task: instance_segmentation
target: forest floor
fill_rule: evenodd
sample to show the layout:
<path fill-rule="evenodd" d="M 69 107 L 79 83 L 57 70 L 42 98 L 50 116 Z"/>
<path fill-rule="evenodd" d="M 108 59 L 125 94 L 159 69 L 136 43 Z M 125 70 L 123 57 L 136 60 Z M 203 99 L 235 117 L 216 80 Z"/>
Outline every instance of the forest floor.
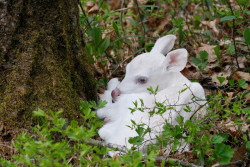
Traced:
<path fill-rule="evenodd" d="M 249 25 L 249 3 L 246 1 L 236 1 L 232 0 L 224 1 L 185 1 L 137 0 L 121 1 L 111 0 L 100 4 L 90 1 L 82 1 L 84 11 L 81 10 L 81 16 L 80 21 L 84 25 L 88 16 L 87 22 L 92 26 L 92 29 L 84 28 L 86 43 L 86 53 L 92 60 L 96 68 L 95 76 L 99 84 L 99 94 L 102 94 L 109 79 L 118 77 L 121 81 L 125 73 L 125 66 L 137 55 L 151 49 L 156 39 L 167 34 L 175 34 L 177 38 L 174 49 L 183 48 L 187 48 L 189 55 L 189 61 L 182 73 L 189 79 L 193 81 L 198 81 L 204 87 L 206 95 L 209 101 L 220 100 L 220 108 L 216 105 L 211 107 L 217 115 L 223 108 L 231 113 L 219 113 L 220 117 L 213 123 L 215 127 L 210 129 L 209 134 L 210 138 L 220 132 L 228 133 L 229 138 L 224 142 L 234 148 L 234 154 L 230 162 L 241 161 L 243 164 L 249 161 L 246 142 L 249 141 L 249 104 L 250 100 L 249 93 L 250 89 L 249 58 Z M 17 136 L 17 130 L 13 129 L 6 131 L 0 125 L 0 157 L 8 157 L 16 152 L 10 146 L 12 140 Z M 192 153 L 183 153 L 181 154 L 173 154 L 169 157 L 191 162 L 196 162 L 197 156 Z M 240 98 L 241 111 L 234 109 L 234 103 Z M 98 52 L 92 51 L 99 46 L 94 46 L 99 39 L 100 38 L 101 44 L 101 48 Z M 205 157 L 211 157 L 211 151 L 207 151 Z M 213 99 L 216 94 L 221 94 L 221 98 Z M 93 32 L 101 37 L 96 37 Z"/>
<path fill-rule="evenodd" d="M 96 76 L 100 83 L 105 85 L 110 78 L 118 77 L 121 81 L 125 73 L 126 66 L 137 54 L 151 50 L 153 44 L 156 39 L 167 34 L 173 34 L 177 36 L 176 44 L 173 49 L 186 48 L 189 54 L 189 61 L 182 74 L 192 81 L 198 81 L 204 88 L 208 100 L 219 100 L 221 105 L 221 109 L 228 110 L 230 107 L 230 112 L 238 112 L 233 106 L 234 101 L 241 96 L 241 100 L 245 102 L 242 106 L 245 112 L 240 114 L 229 114 L 225 118 L 222 114 L 209 133 L 211 139 L 216 133 L 223 132 L 227 133 L 231 136 L 226 142 L 233 146 L 235 151 L 231 161 L 246 160 L 246 145 L 236 144 L 232 140 L 242 138 L 244 134 L 248 134 L 246 139 L 249 140 L 249 117 L 245 117 L 250 111 L 249 105 L 250 99 L 249 92 L 250 88 L 249 59 L 249 39 L 246 30 L 249 25 L 249 2 L 245 6 L 238 1 L 209 1 L 168 1 L 170 2 L 144 0 L 132 1 L 117 1 L 113 0 L 108 4 L 110 11 L 114 13 L 108 21 L 99 16 L 100 12 L 105 15 L 105 9 L 101 10 L 96 3 L 87 3 L 88 7 L 88 15 L 99 18 L 101 26 L 105 27 L 102 35 L 103 39 L 110 38 L 112 45 L 107 51 L 109 55 L 108 59 L 97 56 L 95 66 L 98 72 Z M 193 154 L 173 154 L 171 158 L 183 159 L 189 162 L 198 158 Z M 223 98 L 215 99 L 213 95 L 222 94 Z M 241 119 L 241 125 L 235 125 L 237 118 Z M 100 94 L 104 93 L 105 87 L 100 86 Z M 213 106 L 214 113 L 218 113 L 219 109 L 215 106 Z M 117 23 L 120 33 L 112 23 L 113 22 Z M 115 45 L 119 39 L 123 43 Z M 211 152 L 207 152 L 206 156 L 211 156 Z"/>

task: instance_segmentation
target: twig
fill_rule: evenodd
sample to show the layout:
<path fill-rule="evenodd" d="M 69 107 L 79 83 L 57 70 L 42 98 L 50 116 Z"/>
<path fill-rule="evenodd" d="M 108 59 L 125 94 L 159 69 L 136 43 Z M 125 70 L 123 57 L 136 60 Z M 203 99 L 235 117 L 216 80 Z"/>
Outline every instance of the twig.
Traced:
<path fill-rule="evenodd" d="M 67 164 L 69 164 L 73 158 L 73 156 L 68 160 Z"/>
<path fill-rule="evenodd" d="M 188 21 L 188 18 L 189 12 L 185 10 L 184 11 L 186 15 L 185 19 L 187 19 L 185 21 L 188 29 L 191 34 L 193 39 L 191 40 L 189 37 L 188 35 L 184 34 L 186 37 L 187 38 L 189 39 L 187 40 L 191 42 L 192 41 L 192 42 L 197 48 L 198 45 L 196 41 L 197 41 L 196 38 L 195 33 L 194 35 L 193 31 L 191 31 Z"/>
<path fill-rule="evenodd" d="M 137 11 L 142 25 L 143 31 L 143 40 L 142 47 L 146 46 L 145 45 L 145 37 L 146 33 L 143 21 L 143 17 L 141 13 L 140 14 L 139 4 L 138 6 L 138 1 L 136 0 L 134 0 L 134 2 L 136 5 Z"/>
<path fill-rule="evenodd" d="M 124 29 L 123 22 L 123 17 L 122 19 L 124 11 L 122 10 L 120 13 L 120 21 L 123 34 L 123 36 L 126 36 L 126 33 Z M 122 41 L 128 46 L 126 47 L 130 48 L 129 44 L 125 41 L 127 40 L 125 39 Z M 121 8 L 123 8 L 124 2 L 124 0 L 122 0 L 121 4 Z"/>
<path fill-rule="evenodd" d="M 192 115 L 189 120 L 192 120 L 193 116 L 202 108 L 207 105 L 209 101 L 208 101 L 204 104 L 199 106 L 199 107 Z"/>
<path fill-rule="evenodd" d="M 100 141 L 92 139 L 88 139 L 90 140 L 84 140 L 85 143 L 96 146 L 103 147 L 113 148 L 117 150 L 118 151 L 125 153 L 127 153 L 126 147 L 124 146 L 117 145 L 115 144 L 107 143 Z"/>
<path fill-rule="evenodd" d="M 123 19 L 122 21 L 123 13 L 125 12 L 121 11 L 120 13 L 120 17 L 121 27 L 123 32 L 123 36 L 126 36 L 125 31 L 123 25 Z M 121 8 L 123 8 L 124 2 L 124 0 L 122 0 L 121 4 Z"/>
<path fill-rule="evenodd" d="M 136 8 L 137 7 L 126 7 L 128 8 L 123 8 L 112 11 L 110 12 L 114 13 L 123 11 Z"/>
<path fill-rule="evenodd" d="M 245 162 L 241 161 L 233 161 L 235 162 L 226 163 L 228 164 L 219 165 L 215 165 L 212 167 L 225 167 L 231 165 L 241 165 Z"/>
<path fill-rule="evenodd" d="M 202 167 L 197 165 L 196 165 L 192 163 L 186 162 L 182 160 L 169 158 L 161 156 L 158 156 L 154 159 L 159 162 L 166 161 L 164 162 L 169 163 L 169 161 L 171 161 L 175 163 L 179 163 L 177 164 L 187 167 Z"/>
<path fill-rule="evenodd" d="M 0 144 L 0 146 L 3 146 L 15 151 L 18 151 L 14 148 L 9 146 L 8 145 Z"/>
<path fill-rule="evenodd" d="M 120 63 L 119 63 L 117 68 L 114 70 L 113 70 L 112 74 L 114 74 L 116 70 L 118 70 L 119 67 L 128 60 L 132 58 L 132 56 L 130 56 L 128 57 Z"/>
<path fill-rule="evenodd" d="M 117 150 L 118 151 L 125 153 L 127 153 L 126 147 L 124 146 L 122 146 L 114 144 L 109 143 L 105 143 L 101 141 L 93 140 L 95 139 L 91 139 L 89 140 L 84 140 L 85 143 L 96 146 L 103 147 L 113 148 Z M 171 161 L 175 163 L 178 163 L 183 166 L 188 167 L 200 167 L 202 166 L 198 166 L 194 164 L 190 163 L 177 159 L 167 158 L 162 156 L 158 156 L 154 159 L 157 161 L 166 161 L 164 162 L 169 163 L 169 161 Z M 143 157 L 144 161 L 147 157 L 147 155 L 144 155 Z"/>
<path fill-rule="evenodd" d="M 87 24 L 90 29 L 92 29 L 91 25 L 87 18 L 87 16 L 84 10 L 80 1 L 80 0 L 78 2 L 78 3 L 84 16 L 86 19 Z"/>
<path fill-rule="evenodd" d="M 238 69 L 240 69 L 240 68 L 237 56 L 237 52 L 235 38 L 235 19 L 233 19 L 233 40 L 235 52 L 234 55 Z M 227 3 L 230 9 L 233 16 L 234 16 L 234 14 L 231 4 L 229 0 L 227 0 Z"/>
<path fill-rule="evenodd" d="M 89 21 L 88 20 L 87 16 L 84 10 L 80 1 L 80 0 L 78 2 L 78 3 L 84 16 L 86 19 L 87 25 L 89 29 L 92 29 L 92 27 Z M 117 62 L 115 58 L 107 53 L 107 51 L 104 51 L 104 52 L 107 56 L 108 58 L 112 59 L 113 62 L 117 64 Z"/>

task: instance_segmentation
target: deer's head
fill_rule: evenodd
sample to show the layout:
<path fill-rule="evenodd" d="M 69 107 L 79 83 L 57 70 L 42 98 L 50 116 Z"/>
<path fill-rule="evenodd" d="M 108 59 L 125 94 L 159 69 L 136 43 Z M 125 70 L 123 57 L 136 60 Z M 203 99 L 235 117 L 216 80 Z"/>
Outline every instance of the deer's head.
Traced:
<path fill-rule="evenodd" d="M 168 85 L 168 82 L 174 82 L 172 76 L 174 75 L 178 75 L 182 69 L 186 66 L 188 53 L 187 53 L 186 49 L 179 49 L 169 52 L 173 48 L 176 37 L 173 35 L 168 35 L 158 39 L 150 52 L 139 55 L 136 57 L 127 65 L 125 77 L 119 85 L 113 90 L 111 94 L 113 99 L 115 99 L 122 94 L 138 93 L 145 92 L 151 86 L 154 90 L 158 85 L 160 89 L 164 89 L 164 87 Z"/>

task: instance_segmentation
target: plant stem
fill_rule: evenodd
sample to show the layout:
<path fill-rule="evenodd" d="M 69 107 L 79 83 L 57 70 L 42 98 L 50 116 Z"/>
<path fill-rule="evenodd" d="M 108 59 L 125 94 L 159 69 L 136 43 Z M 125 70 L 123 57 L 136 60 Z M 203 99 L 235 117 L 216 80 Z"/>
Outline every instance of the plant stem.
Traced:
<path fill-rule="evenodd" d="M 142 47 L 146 46 L 145 45 L 145 37 L 146 33 L 143 21 L 143 17 L 141 13 L 140 14 L 139 4 L 138 6 L 138 1 L 136 0 L 134 0 L 134 2 L 136 5 L 138 14 L 142 25 L 143 31 L 143 40 Z"/>
<path fill-rule="evenodd" d="M 86 19 L 87 24 L 89 29 L 92 29 L 91 25 L 87 18 L 87 16 L 84 10 L 80 1 L 80 0 L 78 2 L 80 7 L 83 14 Z"/>
<path fill-rule="evenodd" d="M 124 146 L 122 146 L 114 144 L 108 143 L 104 143 L 104 142 L 92 139 L 88 140 L 84 140 L 85 143 L 96 146 L 103 147 L 113 148 L 123 153 L 127 153 L 126 147 Z M 196 165 L 192 163 L 186 162 L 178 159 L 174 159 L 161 156 L 157 156 L 156 158 L 155 156 L 156 161 L 166 161 L 164 162 L 169 163 L 170 160 L 183 166 L 188 167 L 202 167 L 197 165 Z M 144 154 L 143 159 L 146 159 L 147 157 L 147 155 L 145 155 Z"/>
<path fill-rule="evenodd" d="M 80 0 L 78 2 L 80 7 L 83 14 L 86 19 L 87 25 L 89 29 L 92 29 L 92 27 L 89 21 L 88 20 L 87 16 L 84 10 L 80 1 Z M 118 63 L 117 60 L 110 55 L 109 55 L 107 51 L 104 51 L 104 52 L 107 56 L 109 58 L 116 64 Z"/>
<path fill-rule="evenodd" d="M 233 19 L 233 39 L 234 47 L 235 51 L 234 56 L 236 60 L 236 62 L 238 69 L 240 69 L 239 62 L 238 64 L 237 51 L 235 39 L 235 30 L 236 32 L 235 25 L 235 19 Z M 233 16 L 234 16 L 234 14 L 231 4 L 229 0 L 227 0 L 227 3 L 230 9 Z"/>

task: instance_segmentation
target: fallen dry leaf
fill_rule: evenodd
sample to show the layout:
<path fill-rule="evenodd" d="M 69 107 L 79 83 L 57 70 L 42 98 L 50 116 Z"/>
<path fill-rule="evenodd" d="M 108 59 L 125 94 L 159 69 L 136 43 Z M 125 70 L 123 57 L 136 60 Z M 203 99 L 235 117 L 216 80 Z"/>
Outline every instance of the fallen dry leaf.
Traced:
<path fill-rule="evenodd" d="M 228 98 L 225 102 L 225 104 L 228 104 L 232 99 L 234 92 L 226 92 L 226 93 L 228 97 Z"/>
<path fill-rule="evenodd" d="M 219 33 L 219 31 L 217 27 L 216 26 L 216 25 L 219 21 L 219 19 L 216 19 L 212 21 L 203 21 L 201 22 L 202 24 L 207 26 L 212 29 L 215 33 L 217 36 Z"/>
<path fill-rule="evenodd" d="M 144 5 L 150 0 L 137 0 L 139 6 L 140 5 Z M 134 1 L 133 0 L 133 2 L 134 2 Z"/>
<path fill-rule="evenodd" d="M 233 157 L 232 156 L 231 162 L 232 162 L 240 160 L 244 160 L 246 152 L 246 146 L 244 145 L 242 146 L 236 150 L 235 151 Z"/>
<path fill-rule="evenodd" d="M 217 46 L 213 45 L 201 44 L 201 48 L 200 46 L 197 50 L 199 54 L 201 51 L 206 51 L 207 52 L 209 56 L 208 57 L 208 63 L 214 62 L 217 61 L 217 57 L 215 53 L 214 48 Z"/>
<path fill-rule="evenodd" d="M 219 43 L 220 47 L 221 46 L 227 45 L 231 43 L 231 40 L 227 40 L 221 39 Z"/>
<path fill-rule="evenodd" d="M 239 65 L 240 68 L 242 69 L 246 68 L 245 62 L 246 64 L 248 61 L 245 57 L 241 56 L 238 56 L 237 58 Z M 236 65 L 236 61 L 235 57 L 233 61 L 234 65 Z"/>
<path fill-rule="evenodd" d="M 105 38 L 110 37 L 111 40 L 113 40 L 115 36 L 115 31 L 113 27 L 111 25 L 111 27 L 102 33 L 102 39 L 107 39 Z"/>
<path fill-rule="evenodd" d="M 90 4 L 88 12 L 89 15 L 94 14 L 101 13 L 99 12 L 104 13 L 104 11 L 100 9 L 100 7 L 96 4 L 93 5 L 95 6 L 91 6 Z M 88 8 L 88 7 L 87 6 L 87 8 Z"/>
<path fill-rule="evenodd" d="M 89 1 L 87 2 L 86 3 L 87 10 L 89 10 L 96 5 L 95 4 L 93 1 Z"/>
<path fill-rule="evenodd" d="M 232 77 L 236 80 L 240 79 L 244 79 L 246 81 L 250 82 L 250 74 L 245 72 L 239 71 L 238 71 L 234 73 L 234 77 Z"/>
<path fill-rule="evenodd" d="M 172 21 L 170 15 L 168 18 L 166 15 L 166 17 L 167 18 L 160 22 L 160 25 L 157 25 L 157 29 L 153 32 L 152 37 L 160 38 L 158 37 L 160 37 L 159 34 L 161 33 L 158 33 L 165 30 L 167 25 L 171 25 L 172 23 L 171 24 Z M 152 22 L 155 22 L 155 20 L 152 20 Z"/>
<path fill-rule="evenodd" d="M 110 5 L 109 6 L 111 10 L 115 10 L 121 8 L 121 1 L 119 0 L 111 0 Z"/>
<path fill-rule="evenodd" d="M 214 48 L 217 46 L 213 45 L 201 44 L 201 47 L 198 48 L 196 53 L 200 54 L 201 51 L 206 51 L 208 53 L 208 57 L 207 61 L 208 63 L 205 69 L 204 70 L 209 76 L 214 75 L 215 78 L 217 81 L 216 76 L 218 74 L 215 75 L 214 72 L 220 72 L 222 71 L 222 67 L 221 63 L 217 60 L 217 57 L 215 53 Z M 203 77 L 208 77 L 204 72 Z M 220 58 L 223 59 L 223 58 L 224 57 Z"/>
<path fill-rule="evenodd" d="M 222 86 L 227 84 L 229 82 L 227 81 L 229 80 L 225 79 L 223 83 L 220 83 L 218 79 L 216 78 L 219 77 L 225 77 L 225 78 L 229 77 L 230 76 L 230 72 L 222 72 L 218 73 L 214 73 L 211 77 L 212 78 L 212 82 L 218 86 Z"/>
<path fill-rule="evenodd" d="M 181 72 L 181 73 L 189 79 L 200 79 L 202 77 L 199 69 L 194 65 L 190 62 L 188 62 L 186 66 Z"/>

